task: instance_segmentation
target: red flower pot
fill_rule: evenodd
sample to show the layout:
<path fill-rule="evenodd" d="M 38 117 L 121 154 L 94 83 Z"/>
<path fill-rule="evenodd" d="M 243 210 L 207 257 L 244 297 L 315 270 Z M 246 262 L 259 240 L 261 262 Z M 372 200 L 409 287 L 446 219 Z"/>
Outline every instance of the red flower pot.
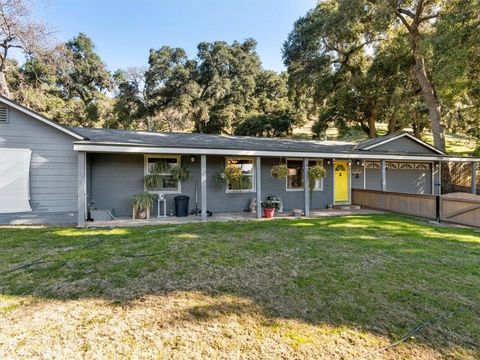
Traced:
<path fill-rule="evenodd" d="M 264 211 L 264 217 L 267 218 L 272 218 L 274 217 L 275 209 L 273 208 L 265 208 Z"/>

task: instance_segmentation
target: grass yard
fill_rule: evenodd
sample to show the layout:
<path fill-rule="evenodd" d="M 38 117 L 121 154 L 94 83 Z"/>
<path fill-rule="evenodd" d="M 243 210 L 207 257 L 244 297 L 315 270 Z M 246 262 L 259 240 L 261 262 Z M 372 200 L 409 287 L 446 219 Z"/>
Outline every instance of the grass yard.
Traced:
<path fill-rule="evenodd" d="M 99 229 L 56 228 L 24 229 L 0 228 L 0 358 L 180 358 L 188 359 L 211 358 L 355 359 L 359 358 L 416 359 L 448 358 L 459 359 L 480 358 L 480 232 L 470 229 L 435 227 L 409 218 L 391 215 L 373 215 L 315 219 L 193 224 L 160 227 Z M 407 341 L 385 351 L 370 353 L 401 338 L 423 322 L 423 328 Z"/>

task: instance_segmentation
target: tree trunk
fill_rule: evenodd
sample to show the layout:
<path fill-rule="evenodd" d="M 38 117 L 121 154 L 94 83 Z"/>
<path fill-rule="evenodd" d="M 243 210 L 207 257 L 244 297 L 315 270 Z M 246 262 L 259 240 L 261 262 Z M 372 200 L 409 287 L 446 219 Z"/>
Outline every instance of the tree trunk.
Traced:
<path fill-rule="evenodd" d="M 368 118 L 368 124 L 369 132 L 368 134 L 369 138 L 376 138 L 377 136 L 376 124 L 377 120 L 377 114 L 376 107 L 375 103 L 372 103 L 371 106 L 371 113 L 369 117 Z"/>
<path fill-rule="evenodd" d="M 10 93 L 7 81 L 6 80 L 5 73 L 2 71 L 0 71 L 0 95 L 4 96 L 5 97 L 10 98 Z"/>
<path fill-rule="evenodd" d="M 446 150 L 444 128 L 441 122 L 441 107 L 436 94 L 434 87 L 427 74 L 424 58 L 419 47 L 420 43 L 420 33 L 412 35 L 412 49 L 415 62 L 414 71 L 416 77 L 421 87 L 423 98 L 429 110 L 429 116 L 434 143 L 434 146 L 443 151 Z"/>
<path fill-rule="evenodd" d="M 146 119 L 147 126 L 147 130 L 148 132 L 152 132 L 152 121 L 150 116 L 147 116 Z"/>
<path fill-rule="evenodd" d="M 397 118 L 398 107 L 395 107 L 393 111 L 393 113 L 390 117 L 388 121 L 388 128 L 387 133 L 390 134 L 388 135 L 393 134 L 402 129 L 401 126 L 398 125 L 398 116 Z"/>

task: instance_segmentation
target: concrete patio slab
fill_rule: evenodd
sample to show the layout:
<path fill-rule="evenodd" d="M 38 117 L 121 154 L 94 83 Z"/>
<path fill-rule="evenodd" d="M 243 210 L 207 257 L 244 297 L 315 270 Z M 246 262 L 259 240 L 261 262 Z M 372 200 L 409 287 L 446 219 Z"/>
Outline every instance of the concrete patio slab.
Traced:
<path fill-rule="evenodd" d="M 181 224 L 202 222 L 201 217 L 191 215 L 187 217 L 180 217 L 170 216 L 157 218 L 153 217 L 149 219 L 141 219 L 121 218 L 109 221 L 86 222 L 86 227 L 135 227 L 170 224 Z M 240 212 L 220 213 L 214 213 L 213 216 L 207 218 L 207 222 L 245 221 L 266 221 L 280 218 L 285 219 L 298 219 L 306 217 L 293 217 L 289 211 L 282 213 L 277 213 L 274 218 L 270 219 L 263 218 L 258 220 L 255 213 Z M 315 218 L 335 216 L 356 215 L 375 214 L 379 214 L 384 212 L 368 209 L 353 209 L 349 210 L 333 209 L 319 209 L 310 211 L 310 218 Z"/>

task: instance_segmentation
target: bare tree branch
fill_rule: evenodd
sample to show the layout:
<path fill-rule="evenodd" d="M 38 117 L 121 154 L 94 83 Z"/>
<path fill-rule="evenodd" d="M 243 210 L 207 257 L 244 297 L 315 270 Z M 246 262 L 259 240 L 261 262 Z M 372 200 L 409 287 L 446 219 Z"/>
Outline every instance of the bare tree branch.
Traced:
<path fill-rule="evenodd" d="M 25 55 L 31 55 L 39 52 L 43 49 L 50 34 L 45 24 L 34 21 L 31 17 L 30 10 L 25 0 L 0 0 L 0 93 L 5 96 L 9 97 L 9 91 L 5 76 L 5 71 L 8 64 L 7 56 L 10 48 L 20 49 Z"/>

